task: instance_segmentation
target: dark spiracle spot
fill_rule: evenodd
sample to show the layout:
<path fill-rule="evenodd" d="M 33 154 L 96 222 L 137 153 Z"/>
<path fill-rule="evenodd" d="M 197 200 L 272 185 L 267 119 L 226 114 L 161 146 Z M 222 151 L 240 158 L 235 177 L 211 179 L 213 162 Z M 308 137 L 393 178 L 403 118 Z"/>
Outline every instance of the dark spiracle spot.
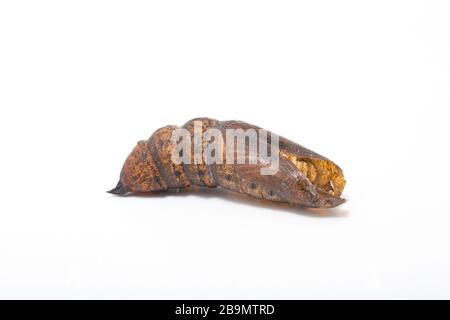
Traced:
<path fill-rule="evenodd" d="M 227 181 L 231 181 L 232 177 L 230 174 L 226 174 L 225 177 L 225 178 Z"/>
<path fill-rule="evenodd" d="M 181 173 L 178 171 L 174 171 L 174 173 L 176 177 L 180 177 Z"/>
<path fill-rule="evenodd" d="M 274 196 L 274 192 L 271 190 L 270 189 L 268 193 L 270 197 L 273 197 Z"/>
<path fill-rule="evenodd" d="M 159 184 L 161 182 L 161 178 L 159 176 L 155 176 L 154 178 L 155 182 Z"/>
<path fill-rule="evenodd" d="M 250 188 L 254 190 L 254 188 L 255 190 L 257 186 L 255 182 L 253 182 L 250 184 Z"/>

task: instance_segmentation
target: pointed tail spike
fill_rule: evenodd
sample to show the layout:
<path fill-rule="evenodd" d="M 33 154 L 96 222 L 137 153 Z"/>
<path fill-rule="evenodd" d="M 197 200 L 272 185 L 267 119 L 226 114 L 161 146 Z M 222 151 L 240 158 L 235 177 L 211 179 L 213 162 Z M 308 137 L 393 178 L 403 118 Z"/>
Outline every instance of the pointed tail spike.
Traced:
<path fill-rule="evenodd" d="M 130 191 L 129 190 L 125 185 L 123 185 L 121 181 L 119 181 L 116 187 L 106 192 L 117 195 L 123 195 Z"/>

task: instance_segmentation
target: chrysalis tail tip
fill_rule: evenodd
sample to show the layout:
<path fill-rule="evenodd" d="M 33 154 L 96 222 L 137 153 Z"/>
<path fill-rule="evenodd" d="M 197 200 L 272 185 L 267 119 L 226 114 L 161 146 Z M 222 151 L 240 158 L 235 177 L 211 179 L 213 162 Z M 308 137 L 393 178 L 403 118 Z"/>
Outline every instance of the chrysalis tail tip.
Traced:
<path fill-rule="evenodd" d="M 126 194 L 129 190 L 126 186 L 123 185 L 122 182 L 119 181 L 116 187 L 106 192 L 117 195 L 122 195 Z"/>

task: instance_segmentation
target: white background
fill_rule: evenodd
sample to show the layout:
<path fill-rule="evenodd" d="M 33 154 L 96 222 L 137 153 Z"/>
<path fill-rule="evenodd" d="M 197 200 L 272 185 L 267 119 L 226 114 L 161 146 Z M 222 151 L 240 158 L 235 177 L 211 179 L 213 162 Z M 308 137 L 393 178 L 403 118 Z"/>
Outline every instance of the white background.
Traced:
<path fill-rule="evenodd" d="M 449 112 L 450 100 L 450 4 L 446 1 L 238 1 L 2 1 L 0 5 L 0 108 L 1 170 L 0 197 L 0 298 L 434 298 L 450 298 Z M 116 185 L 123 162 L 138 140 L 147 139 L 155 129 L 170 124 L 180 125 L 199 115 L 225 120 L 237 119 L 260 125 L 329 157 L 343 168 L 348 182 L 344 195 L 349 201 L 337 209 L 315 213 L 305 209 L 274 206 L 215 190 L 166 196 L 118 197 L 104 192 Z"/>

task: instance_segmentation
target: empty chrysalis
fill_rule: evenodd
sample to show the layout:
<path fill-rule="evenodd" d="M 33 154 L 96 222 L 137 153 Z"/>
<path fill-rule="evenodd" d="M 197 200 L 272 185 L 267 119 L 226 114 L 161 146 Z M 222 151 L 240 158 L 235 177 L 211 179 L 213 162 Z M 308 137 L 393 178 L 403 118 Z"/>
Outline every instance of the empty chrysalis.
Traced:
<path fill-rule="evenodd" d="M 340 197 L 346 184 L 341 168 L 330 160 L 291 141 L 253 125 L 239 121 L 220 121 L 208 118 L 198 118 L 189 121 L 181 127 L 169 126 L 158 129 L 147 141 L 139 141 L 124 163 L 117 186 L 109 192 L 120 195 L 128 193 L 157 192 L 196 186 L 213 188 L 220 187 L 250 196 L 254 198 L 316 208 L 332 208 L 346 201 Z"/>

